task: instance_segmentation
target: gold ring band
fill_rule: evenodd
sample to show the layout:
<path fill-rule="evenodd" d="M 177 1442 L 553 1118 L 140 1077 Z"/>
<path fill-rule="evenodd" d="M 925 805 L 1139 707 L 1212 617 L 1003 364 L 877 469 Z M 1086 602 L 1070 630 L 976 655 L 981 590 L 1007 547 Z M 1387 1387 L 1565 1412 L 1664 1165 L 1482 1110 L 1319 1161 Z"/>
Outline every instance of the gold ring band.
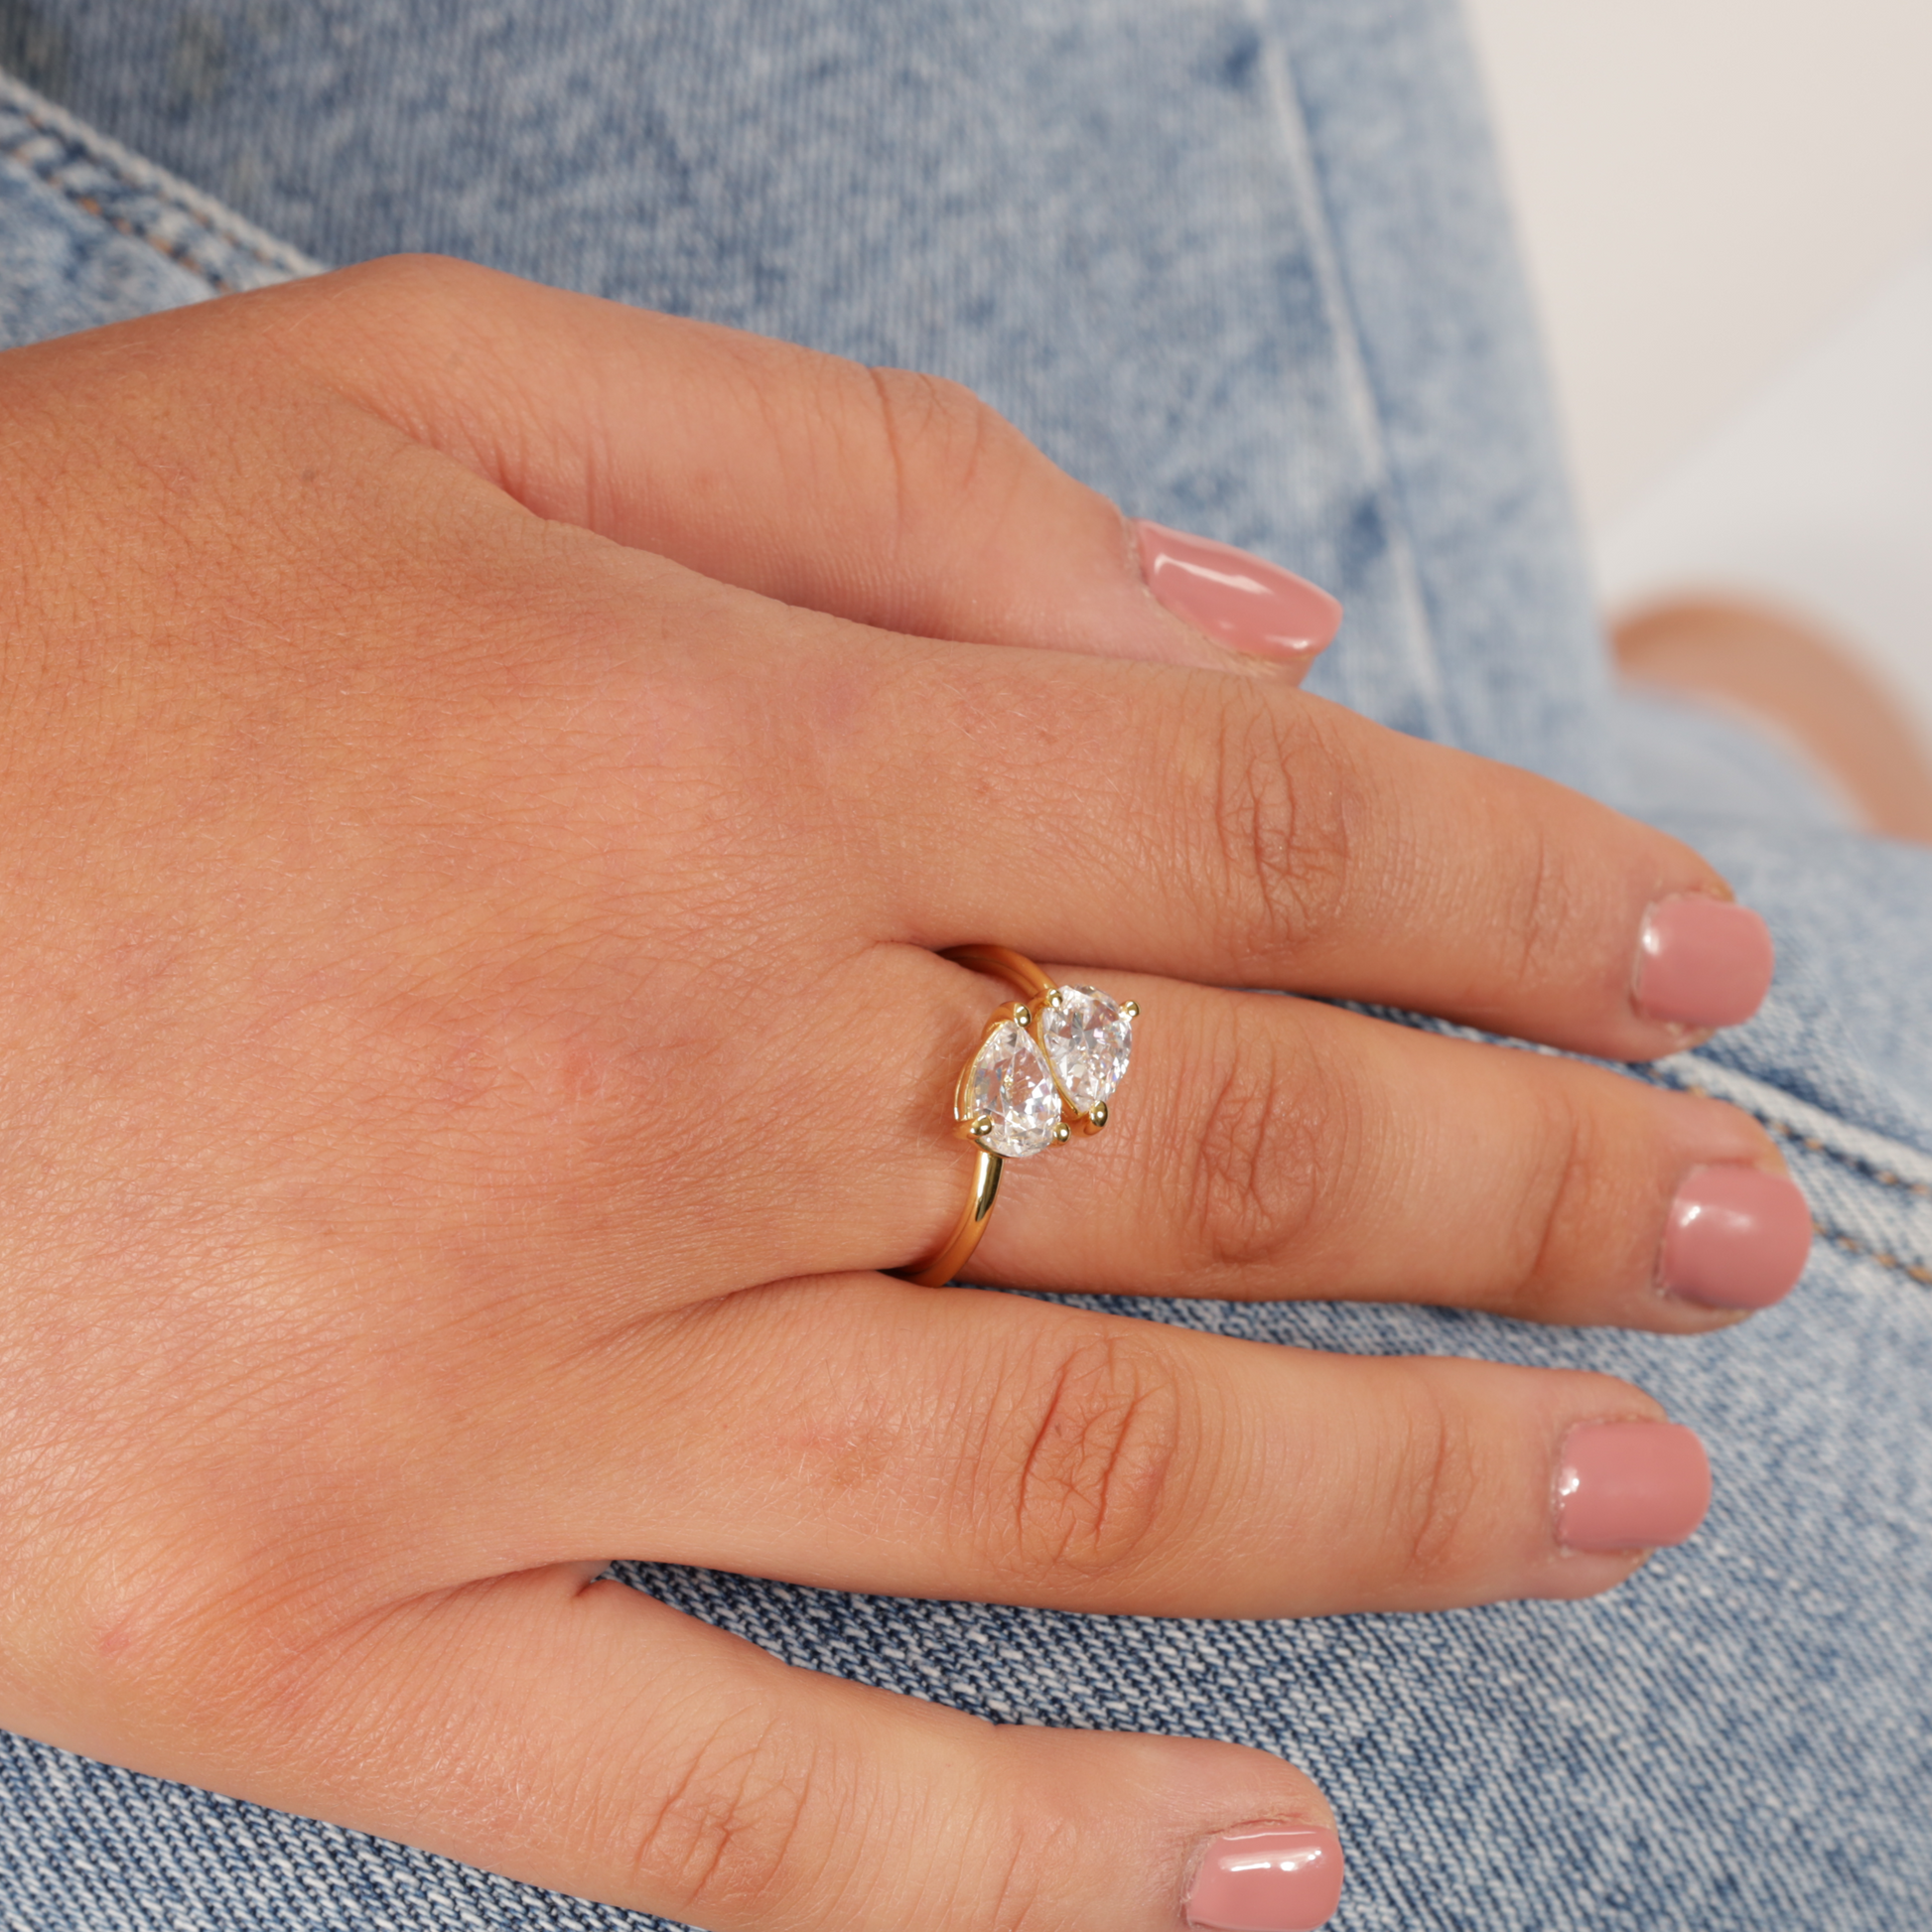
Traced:
<path fill-rule="evenodd" d="M 948 949 L 940 956 L 1012 985 L 1023 997 L 995 1010 L 954 1087 L 953 1113 L 956 1134 L 975 1143 L 976 1159 L 969 1200 L 955 1228 L 938 1250 L 920 1265 L 897 1272 L 917 1286 L 942 1287 L 964 1267 L 985 1232 L 1007 1159 L 1027 1158 L 1073 1137 L 1097 1135 L 1108 1124 L 1110 1098 L 1128 1065 L 1137 1003 L 1117 1003 L 1093 987 L 1058 987 L 1031 960 L 1007 947 L 979 944 Z"/>

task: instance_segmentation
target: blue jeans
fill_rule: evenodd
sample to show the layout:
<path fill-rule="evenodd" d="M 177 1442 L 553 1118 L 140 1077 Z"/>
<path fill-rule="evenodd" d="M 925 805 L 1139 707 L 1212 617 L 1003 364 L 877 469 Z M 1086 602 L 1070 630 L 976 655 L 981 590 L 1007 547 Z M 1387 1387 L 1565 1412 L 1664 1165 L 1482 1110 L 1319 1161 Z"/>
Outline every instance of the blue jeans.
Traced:
<path fill-rule="evenodd" d="M 1237 1739 L 1293 1757 L 1332 1796 L 1351 1863 L 1339 1927 L 1749 1931 L 1772 1925 L 1924 1932 L 1932 1911 L 1932 854 L 1852 834 L 1771 748 L 1695 713 L 1620 699 L 1609 689 L 1466 49 L 1444 0 L 576 0 L 567 8 L 425 1 L 46 0 L 1 13 L 0 48 L 38 88 L 227 204 L 206 200 L 21 89 L 0 90 L 0 342 L 12 344 L 291 274 L 397 248 L 440 248 L 554 282 L 961 378 L 1128 510 L 1255 548 L 1336 590 L 1349 618 L 1313 686 L 1393 725 L 1552 773 L 1692 838 L 1773 924 L 1781 973 L 1754 1023 L 1635 1076 L 1732 1099 L 1779 1135 L 1823 1229 L 1801 1289 L 1742 1327 L 1693 1341 L 1386 1307 L 1121 1302 L 1127 1311 L 1234 1335 L 1364 1352 L 1440 1352 L 1605 1369 L 1647 1387 L 1710 1445 L 1718 1497 L 1704 1532 L 1601 1600 L 1273 1623 L 1168 1621 L 878 1599 L 644 1565 L 619 1566 L 640 1587 L 799 1662 L 1013 1722 L 1163 1730 Z M 659 1922 L 540 1892 L 419 1852 L 7 1739 L 0 1740 L 0 1924 L 31 1928 L 618 1927 Z"/>

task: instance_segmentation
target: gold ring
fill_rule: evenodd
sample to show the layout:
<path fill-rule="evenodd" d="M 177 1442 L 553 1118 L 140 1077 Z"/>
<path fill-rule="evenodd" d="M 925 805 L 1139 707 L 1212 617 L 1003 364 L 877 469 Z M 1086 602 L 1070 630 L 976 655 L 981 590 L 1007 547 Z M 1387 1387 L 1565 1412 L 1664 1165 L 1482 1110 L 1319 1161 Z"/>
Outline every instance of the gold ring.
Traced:
<path fill-rule="evenodd" d="M 1001 946 L 972 945 L 948 949 L 940 956 L 1013 985 L 1023 998 L 997 1008 L 956 1083 L 953 1102 L 955 1132 L 976 1145 L 975 1170 L 967 1205 L 953 1233 L 924 1264 L 896 1272 L 918 1286 L 943 1286 L 963 1268 L 985 1231 L 1006 1160 L 1029 1158 L 1077 1135 L 1092 1136 L 1106 1128 L 1112 1095 L 1128 1067 L 1137 1003 L 1117 1003 L 1093 987 L 1057 987 L 1027 957 Z"/>

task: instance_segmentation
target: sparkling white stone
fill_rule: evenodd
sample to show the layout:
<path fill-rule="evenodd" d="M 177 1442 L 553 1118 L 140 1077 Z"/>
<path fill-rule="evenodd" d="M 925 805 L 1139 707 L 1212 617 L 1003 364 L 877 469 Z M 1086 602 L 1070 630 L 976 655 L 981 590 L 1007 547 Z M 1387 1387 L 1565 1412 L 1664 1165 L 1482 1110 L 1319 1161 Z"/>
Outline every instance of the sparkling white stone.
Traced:
<path fill-rule="evenodd" d="M 1040 1008 L 1039 1025 L 1045 1050 L 1062 1091 L 1076 1112 L 1084 1116 L 1111 1097 L 1128 1067 L 1132 1043 L 1132 1017 L 1108 996 L 1091 987 L 1061 987 L 1058 1000 Z"/>
<path fill-rule="evenodd" d="M 984 1145 L 1003 1157 L 1016 1159 L 1034 1156 L 1052 1144 L 1062 1109 L 1051 1073 L 1037 1045 L 1026 1031 L 1010 1020 L 995 1029 L 975 1057 L 968 1083 L 966 1119 L 990 1118 L 993 1126 L 983 1138 Z"/>

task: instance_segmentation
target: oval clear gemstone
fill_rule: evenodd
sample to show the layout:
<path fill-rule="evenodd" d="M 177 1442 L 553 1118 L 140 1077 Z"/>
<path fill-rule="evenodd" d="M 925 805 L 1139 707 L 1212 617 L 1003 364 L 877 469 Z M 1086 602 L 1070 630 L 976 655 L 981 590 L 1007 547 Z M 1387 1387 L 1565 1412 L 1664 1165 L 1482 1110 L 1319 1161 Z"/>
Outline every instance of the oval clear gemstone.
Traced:
<path fill-rule="evenodd" d="M 985 1145 L 1003 1157 L 1017 1159 L 1035 1155 L 1051 1145 L 1062 1112 L 1051 1074 L 1036 1044 L 1026 1031 L 1010 1020 L 993 1031 L 974 1060 L 969 1081 L 968 1120 L 988 1116 L 994 1124 L 984 1138 Z"/>
<path fill-rule="evenodd" d="M 1040 1008 L 1040 1030 L 1045 1049 L 1062 1091 L 1076 1112 L 1084 1116 L 1111 1097 L 1128 1067 L 1132 1043 L 1132 1019 L 1115 1001 L 1092 987 L 1061 987 L 1058 1000 Z"/>

